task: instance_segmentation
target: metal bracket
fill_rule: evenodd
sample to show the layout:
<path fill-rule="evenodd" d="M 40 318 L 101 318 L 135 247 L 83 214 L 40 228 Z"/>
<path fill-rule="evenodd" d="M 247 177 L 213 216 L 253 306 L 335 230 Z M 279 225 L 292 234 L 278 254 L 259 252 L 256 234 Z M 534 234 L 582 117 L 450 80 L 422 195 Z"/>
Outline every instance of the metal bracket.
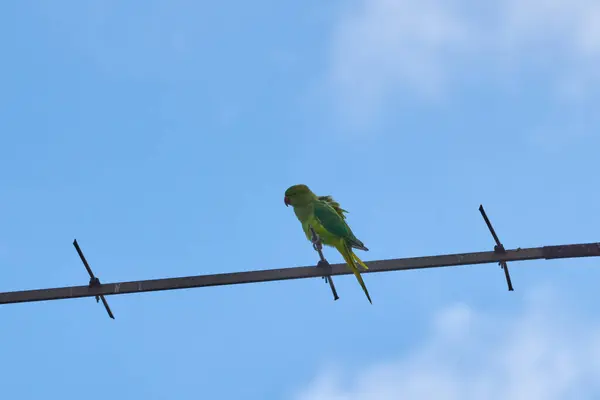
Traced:
<path fill-rule="evenodd" d="M 486 224 L 496 243 L 494 247 L 494 252 L 499 254 L 503 254 L 507 252 L 506 251 L 503 245 L 496 234 L 494 229 L 489 219 L 488 218 L 482 205 L 480 205 L 479 210 L 481 214 L 484 219 Z M 508 287 L 508 291 L 514 291 L 507 264 L 505 261 L 501 261 L 498 263 L 504 271 L 506 280 Z"/>
<path fill-rule="evenodd" d="M 313 228 L 312 226 L 308 226 L 311 232 L 311 240 L 313 244 L 313 248 L 318 252 L 320 259 L 317 265 L 318 268 L 323 268 L 330 272 L 331 266 L 325 258 L 322 251 L 322 243 L 320 238 Z M 322 276 L 327 284 L 328 282 L 334 297 L 334 301 L 339 299 L 335 286 L 332 279 L 331 275 Z"/>
<path fill-rule="evenodd" d="M 78 244 L 76 238 L 73 243 L 73 244 L 87 271 L 90 276 L 89 287 L 92 288 L 101 286 L 100 280 L 95 276 L 90 267 Z M 111 319 L 115 319 L 115 318 L 103 294 L 99 296 L 95 296 L 97 303 L 101 300 L 108 314 Z"/>

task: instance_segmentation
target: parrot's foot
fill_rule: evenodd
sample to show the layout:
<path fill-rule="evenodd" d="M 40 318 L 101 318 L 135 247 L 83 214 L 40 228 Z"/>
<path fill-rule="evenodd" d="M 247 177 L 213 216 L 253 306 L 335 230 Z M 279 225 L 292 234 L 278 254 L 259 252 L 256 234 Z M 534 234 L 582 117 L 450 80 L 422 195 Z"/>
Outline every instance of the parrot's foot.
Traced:
<path fill-rule="evenodd" d="M 310 228 L 311 232 L 311 241 L 315 250 L 318 251 L 322 250 L 322 242 L 319 236 L 314 230 L 311 226 Z"/>
<path fill-rule="evenodd" d="M 317 251 L 322 251 L 323 247 L 320 238 L 316 237 L 318 238 L 315 240 L 314 239 L 312 240 L 311 241 L 316 252 Z"/>

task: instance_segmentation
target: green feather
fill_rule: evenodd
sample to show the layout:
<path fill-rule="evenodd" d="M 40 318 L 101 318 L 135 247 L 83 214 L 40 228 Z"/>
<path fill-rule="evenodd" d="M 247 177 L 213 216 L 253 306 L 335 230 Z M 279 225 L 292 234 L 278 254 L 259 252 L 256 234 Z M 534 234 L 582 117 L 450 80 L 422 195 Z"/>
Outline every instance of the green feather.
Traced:
<path fill-rule="evenodd" d="M 332 196 L 328 195 L 326 196 L 320 196 L 319 195 L 318 200 L 328 203 L 344 220 L 347 217 L 343 214 L 348 212 L 348 211 L 344 209 L 342 209 L 339 203 L 332 198 Z"/>
<path fill-rule="evenodd" d="M 352 247 L 364 250 L 368 250 L 361 241 L 357 239 L 348 225 L 345 221 L 345 217 L 342 213 L 343 210 L 338 206 L 339 211 L 334 208 L 331 204 L 325 201 L 319 200 L 314 202 L 314 214 L 315 216 L 327 231 L 334 235 L 344 239 Z"/>

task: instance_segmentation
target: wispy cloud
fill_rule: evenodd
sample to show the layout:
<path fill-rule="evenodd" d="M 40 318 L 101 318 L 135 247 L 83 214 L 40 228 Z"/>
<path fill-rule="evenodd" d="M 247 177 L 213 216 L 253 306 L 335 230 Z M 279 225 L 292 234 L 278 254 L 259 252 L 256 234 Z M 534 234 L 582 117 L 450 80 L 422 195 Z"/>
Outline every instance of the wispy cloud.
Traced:
<path fill-rule="evenodd" d="M 333 31 L 327 80 L 335 95 L 335 103 L 341 105 L 346 116 L 368 118 L 377 112 L 386 98 L 394 93 L 403 92 L 435 101 L 452 83 L 476 75 L 498 80 L 499 74 L 518 75 L 521 70 L 532 70 L 549 76 L 558 94 L 580 96 L 591 89 L 597 90 L 600 79 L 597 64 L 600 59 L 600 3 L 592 0 L 533 0 L 525 2 L 517 0 L 506 0 L 478 8 L 465 1 L 428 0 L 419 2 L 403 0 L 360 0 L 343 12 Z"/>
<path fill-rule="evenodd" d="M 343 16 L 334 32 L 333 40 L 330 76 L 332 85 L 341 93 L 338 99 L 354 110 L 368 108 L 367 112 L 373 112 L 387 94 L 393 91 L 404 88 L 429 97 L 437 95 L 444 76 L 443 60 L 462 50 L 468 42 L 468 30 L 459 16 L 443 1 L 431 0 L 417 2 L 407 1 L 376 0 L 361 2 L 361 6 Z"/>
<path fill-rule="evenodd" d="M 295 400 L 390 400 L 395 399 L 477 400 L 481 399 L 550 400 L 596 398 L 600 393 L 600 321 L 587 319 L 576 315 L 555 292 L 545 289 L 538 291 L 527 300 L 523 310 L 519 315 L 503 314 L 490 315 L 461 304 L 448 307 L 435 316 L 432 321 L 430 334 L 415 351 L 398 359 L 360 368 L 360 372 L 334 367 L 321 370 L 317 378 L 295 396 Z"/>

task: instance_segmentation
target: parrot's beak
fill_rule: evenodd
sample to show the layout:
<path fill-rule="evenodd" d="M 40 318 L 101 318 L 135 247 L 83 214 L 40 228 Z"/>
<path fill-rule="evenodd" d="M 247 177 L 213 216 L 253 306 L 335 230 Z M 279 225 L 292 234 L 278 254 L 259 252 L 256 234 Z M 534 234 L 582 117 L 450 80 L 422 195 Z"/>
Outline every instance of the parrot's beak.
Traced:
<path fill-rule="evenodd" d="M 284 198 L 284 203 L 286 206 L 286 207 L 290 205 L 289 199 L 286 195 Z"/>

